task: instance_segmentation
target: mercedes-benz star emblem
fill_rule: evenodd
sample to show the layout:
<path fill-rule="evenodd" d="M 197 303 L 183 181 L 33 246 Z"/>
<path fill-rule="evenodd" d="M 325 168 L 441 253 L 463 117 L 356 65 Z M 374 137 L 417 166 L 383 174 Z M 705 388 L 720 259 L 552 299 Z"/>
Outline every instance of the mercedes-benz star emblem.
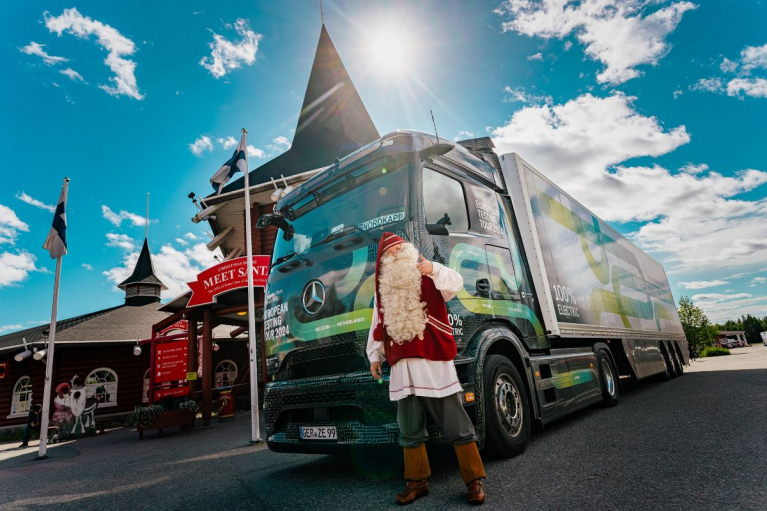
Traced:
<path fill-rule="evenodd" d="M 307 284 L 303 292 L 303 305 L 306 312 L 311 315 L 316 315 L 320 311 L 324 304 L 325 300 L 325 289 L 323 284 L 318 280 L 314 280 Z"/>

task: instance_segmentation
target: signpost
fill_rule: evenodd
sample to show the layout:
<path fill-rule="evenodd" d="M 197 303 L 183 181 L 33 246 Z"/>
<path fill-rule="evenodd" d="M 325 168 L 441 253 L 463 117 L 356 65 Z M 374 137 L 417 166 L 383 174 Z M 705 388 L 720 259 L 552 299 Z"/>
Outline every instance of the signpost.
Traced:
<path fill-rule="evenodd" d="M 193 293 L 187 305 L 189 308 L 214 303 L 219 295 L 236 289 L 248 287 L 247 257 L 241 257 L 224 262 L 207 269 L 197 275 L 197 282 L 189 282 L 188 285 Z M 269 272 L 270 256 L 266 255 L 253 255 L 252 260 L 253 286 L 265 288 Z"/>

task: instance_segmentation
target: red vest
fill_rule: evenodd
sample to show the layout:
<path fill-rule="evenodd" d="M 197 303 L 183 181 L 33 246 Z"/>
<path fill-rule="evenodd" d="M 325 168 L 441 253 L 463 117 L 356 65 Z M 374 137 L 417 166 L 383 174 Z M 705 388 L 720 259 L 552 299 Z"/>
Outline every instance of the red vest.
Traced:
<path fill-rule="evenodd" d="M 425 339 L 421 340 L 416 336 L 412 341 L 399 344 L 390 339 L 384 325 L 382 313 L 379 318 L 379 322 L 374 333 L 374 339 L 383 342 L 386 359 L 392 367 L 398 360 L 405 358 L 422 358 L 435 361 L 446 361 L 453 360 L 458 352 L 452 333 L 443 296 L 434 284 L 430 277 L 422 276 L 421 283 L 421 299 L 427 303 L 426 310 L 428 322 L 423 333 Z"/>

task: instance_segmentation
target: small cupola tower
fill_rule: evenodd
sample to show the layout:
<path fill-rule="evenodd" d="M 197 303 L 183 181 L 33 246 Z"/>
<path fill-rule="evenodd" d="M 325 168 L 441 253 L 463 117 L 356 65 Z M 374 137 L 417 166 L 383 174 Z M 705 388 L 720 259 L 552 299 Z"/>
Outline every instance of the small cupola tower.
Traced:
<path fill-rule="evenodd" d="M 142 249 L 132 275 L 117 286 L 125 291 L 125 304 L 131 306 L 145 305 L 151 303 L 156 303 L 160 301 L 160 292 L 168 288 L 163 283 L 156 275 L 153 266 L 147 239 L 145 238 Z"/>

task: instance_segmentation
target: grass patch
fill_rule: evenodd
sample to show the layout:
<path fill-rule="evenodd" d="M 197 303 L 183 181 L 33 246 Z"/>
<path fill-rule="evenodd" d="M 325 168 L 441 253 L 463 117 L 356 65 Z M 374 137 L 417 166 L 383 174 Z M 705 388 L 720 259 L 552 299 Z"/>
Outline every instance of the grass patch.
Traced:
<path fill-rule="evenodd" d="M 719 356 L 730 355 L 730 351 L 726 348 L 714 347 L 707 347 L 699 355 L 701 358 Z"/>

